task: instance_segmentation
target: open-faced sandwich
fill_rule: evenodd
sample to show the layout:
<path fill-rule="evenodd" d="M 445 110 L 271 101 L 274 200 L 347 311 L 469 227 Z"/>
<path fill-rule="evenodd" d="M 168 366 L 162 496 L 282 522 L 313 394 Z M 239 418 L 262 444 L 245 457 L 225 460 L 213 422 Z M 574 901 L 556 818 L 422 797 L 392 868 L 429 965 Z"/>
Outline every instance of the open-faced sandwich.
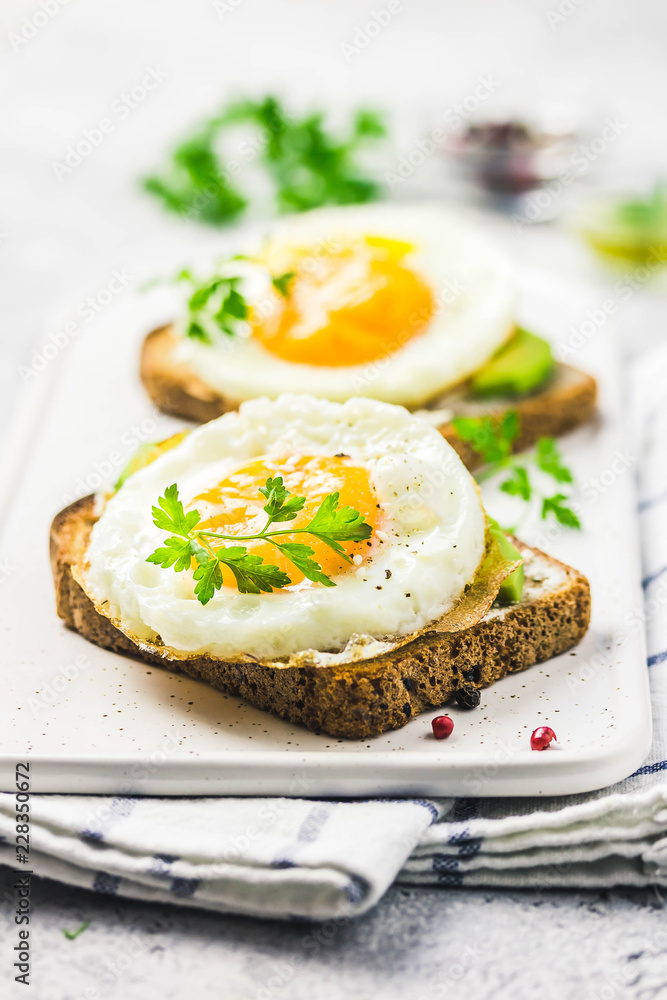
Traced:
<path fill-rule="evenodd" d="M 188 433 L 176 435 L 132 465 L 114 495 L 82 498 L 58 514 L 52 524 L 51 552 L 59 615 L 71 627 L 100 646 L 181 671 L 312 730 L 353 738 L 368 737 L 402 725 L 417 713 L 456 697 L 473 704 L 478 689 L 570 648 L 582 638 L 589 624 L 590 596 L 587 580 L 577 571 L 507 536 L 486 516 L 476 484 L 454 450 L 430 423 L 400 407 L 361 397 L 338 403 L 307 396 L 283 395 L 276 400 L 256 399 Z"/>
<path fill-rule="evenodd" d="M 481 462 L 478 452 L 458 434 L 452 422 L 455 417 L 501 416 L 510 408 L 518 413 L 520 430 L 512 448 L 518 452 L 544 436 L 558 436 L 590 420 L 596 406 L 596 382 L 590 375 L 555 361 L 548 341 L 518 326 L 514 274 L 505 253 L 463 217 L 434 205 L 373 205 L 319 210 L 279 221 L 268 238 L 249 242 L 244 253 L 220 263 L 214 273 L 202 278 L 184 271 L 181 277 L 190 287 L 180 317 L 148 334 L 142 349 L 141 377 L 154 403 L 167 413 L 202 422 L 236 409 L 245 400 L 287 392 L 310 393 L 339 403 L 360 395 L 426 412 L 471 469 Z"/>

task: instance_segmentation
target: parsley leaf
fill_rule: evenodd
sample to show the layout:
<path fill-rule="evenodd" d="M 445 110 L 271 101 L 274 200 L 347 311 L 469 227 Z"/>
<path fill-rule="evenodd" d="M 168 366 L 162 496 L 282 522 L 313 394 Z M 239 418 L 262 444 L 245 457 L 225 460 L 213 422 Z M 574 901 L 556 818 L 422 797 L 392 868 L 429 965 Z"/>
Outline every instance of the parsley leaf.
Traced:
<path fill-rule="evenodd" d="M 511 476 L 501 484 L 500 489 L 510 495 L 520 496 L 524 501 L 529 501 L 532 494 L 532 488 L 527 470 L 522 466 L 516 466 L 512 471 Z"/>
<path fill-rule="evenodd" d="M 194 578 L 197 582 L 194 592 L 196 596 L 202 605 L 207 604 L 211 599 L 216 591 L 222 587 L 222 573 L 218 559 L 214 557 L 209 557 L 204 561 L 200 561 L 194 573 Z"/>
<path fill-rule="evenodd" d="M 338 508 L 339 498 L 339 492 L 334 492 L 324 498 L 314 517 L 305 529 L 317 537 L 338 553 L 350 561 L 349 557 L 339 542 L 346 540 L 362 541 L 369 538 L 372 533 L 372 527 L 364 521 L 363 515 L 349 506 Z"/>
<path fill-rule="evenodd" d="M 553 514 L 557 521 L 564 526 L 576 529 L 581 529 L 581 523 L 574 511 L 562 502 L 568 499 L 564 494 L 558 493 L 551 497 L 547 497 L 543 498 L 542 507 L 542 518 L 546 519 L 549 513 Z"/>
<path fill-rule="evenodd" d="M 556 482 L 571 483 L 573 479 L 571 471 L 563 464 L 561 456 L 554 439 L 549 437 L 544 437 L 538 440 L 536 448 L 536 459 L 538 467 L 553 478 Z"/>
<path fill-rule="evenodd" d="M 90 926 L 90 921 L 87 920 L 82 922 L 76 930 L 72 931 L 68 929 L 63 929 L 63 933 L 65 937 L 69 940 L 74 940 Z"/>
<path fill-rule="evenodd" d="M 188 325 L 186 330 L 187 336 L 193 339 L 201 341 L 205 343 L 211 343 L 211 338 L 201 325 L 201 324 L 194 320 L 191 320 Z"/>
<path fill-rule="evenodd" d="M 167 568 L 173 566 L 176 572 L 183 571 L 191 565 L 193 555 L 192 544 L 189 539 L 173 536 L 166 539 L 164 548 L 158 548 L 148 557 L 147 561 Z"/>
<path fill-rule="evenodd" d="M 213 342 L 210 331 L 213 327 L 230 338 L 239 334 L 238 322 L 247 320 L 250 314 L 250 310 L 245 298 L 239 289 L 241 278 L 237 275 L 218 273 L 213 277 L 202 281 L 197 279 L 188 271 L 182 271 L 175 280 L 188 281 L 193 289 L 187 302 L 188 315 L 186 330 L 187 336 L 209 344 Z M 223 269 L 227 266 L 226 262 L 221 265 Z"/>
<path fill-rule="evenodd" d="M 311 558 L 314 554 L 314 550 L 310 546 L 300 543 L 286 542 L 276 545 L 279 549 L 303 574 L 308 579 L 312 581 L 321 583 L 327 587 L 331 587 L 335 586 L 334 582 L 321 571 L 320 564 Z"/>
<path fill-rule="evenodd" d="M 272 521 L 283 522 L 293 520 L 305 504 L 306 497 L 293 497 L 288 501 L 289 491 L 284 487 L 282 477 L 268 478 L 265 487 L 259 487 L 259 492 L 267 498 L 267 503 L 263 509 L 268 514 Z"/>
<path fill-rule="evenodd" d="M 287 271 L 282 274 L 272 277 L 272 285 L 284 298 L 288 297 L 290 285 L 295 276 L 295 271 Z"/>
<path fill-rule="evenodd" d="M 187 269 L 181 270 L 172 280 L 189 283 L 190 291 L 186 309 L 186 335 L 191 338 L 209 344 L 213 343 L 212 331 L 218 331 L 229 337 L 238 336 L 240 332 L 239 323 L 248 320 L 250 315 L 250 308 L 240 288 L 242 277 L 234 273 L 225 273 L 232 270 L 230 266 L 235 261 L 247 258 L 237 255 L 220 263 L 217 273 L 205 279 L 199 278 Z"/>
<path fill-rule="evenodd" d="M 190 511 L 186 516 L 182 503 L 179 499 L 177 485 L 173 484 L 165 490 L 164 496 L 160 497 L 158 501 L 159 507 L 152 507 L 154 525 L 159 528 L 187 538 L 192 530 L 200 522 L 200 516 L 197 510 Z"/>
<path fill-rule="evenodd" d="M 480 418 L 460 417 L 454 418 L 453 423 L 454 428 L 460 438 L 471 445 L 474 451 L 480 455 L 487 464 L 501 461 L 509 457 L 512 451 L 512 446 L 519 433 L 519 423 L 516 411 L 508 411 L 500 420 L 488 416 Z"/>
<path fill-rule="evenodd" d="M 274 589 L 279 589 L 292 583 L 290 578 L 276 566 L 264 563 L 260 556 L 249 554 L 244 546 L 231 546 L 219 549 L 216 554 L 219 562 L 228 566 L 233 573 L 240 593 L 258 594 L 262 592 L 270 592 Z"/>

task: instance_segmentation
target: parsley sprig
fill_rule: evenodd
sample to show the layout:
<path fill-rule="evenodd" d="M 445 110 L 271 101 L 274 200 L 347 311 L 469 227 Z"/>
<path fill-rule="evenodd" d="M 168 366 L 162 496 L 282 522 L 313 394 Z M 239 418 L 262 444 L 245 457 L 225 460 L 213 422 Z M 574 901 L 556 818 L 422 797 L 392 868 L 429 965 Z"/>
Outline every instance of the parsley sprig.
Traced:
<path fill-rule="evenodd" d="M 303 533 L 319 539 L 348 561 L 352 561 L 340 543 L 344 541 L 361 541 L 370 538 L 372 529 L 359 512 L 349 506 L 339 507 L 339 492 L 326 495 L 311 520 L 305 527 L 269 530 L 273 524 L 293 521 L 304 506 L 307 498 L 293 495 L 284 487 L 282 476 L 268 479 L 259 492 L 267 500 L 263 508 L 268 520 L 260 532 L 246 535 L 232 535 L 200 528 L 201 518 L 198 510 L 185 512 L 176 484 L 169 486 L 152 509 L 154 524 L 160 529 L 171 533 L 164 545 L 149 555 L 146 561 L 179 572 L 189 569 L 194 561 L 195 595 L 204 606 L 223 585 L 221 565 L 227 566 L 233 574 L 240 593 L 257 594 L 283 588 L 293 581 L 278 567 L 264 562 L 262 558 L 249 552 L 246 546 L 237 544 L 213 549 L 212 540 L 242 542 L 261 539 L 270 542 L 309 580 L 331 587 L 336 585 L 322 570 L 320 565 L 314 558 L 314 550 L 305 543 L 275 540 L 282 536 Z"/>
<path fill-rule="evenodd" d="M 250 308 L 240 288 L 242 277 L 237 274 L 227 273 L 233 261 L 221 264 L 218 273 L 206 279 L 198 279 L 190 270 L 183 270 L 177 275 L 176 280 L 190 283 L 190 293 L 187 304 L 186 335 L 192 338 L 208 344 L 212 343 L 211 328 L 217 329 L 227 337 L 235 337 L 240 333 L 239 323 L 248 320 L 250 313 Z"/>
<path fill-rule="evenodd" d="M 231 128 L 248 125 L 257 129 L 257 140 L 250 150 L 272 184 L 276 206 L 279 212 L 302 211 L 326 204 L 363 203 L 379 196 L 379 185 L 363 173 L 358 164 L 358 155 L 364 145 L 385 135 L 385 126 L 380 116 L 373 111 L 361 110 L 354 116 L 346 136 L 337 138 L 326 128 L 323 113 L 312 113 L 301 117 L 291 113 L 274 97 L 268 96 L 260 101 L 244 100 L 231 104 L 206 122 L 174 149 L 165 170 L 144 180 L 144 188 L 159 199 L 168 210 L 216 226 L 227 225 L 243 214 L 248 205 L 250 193 L 242 191 L 232 179 L 238 172 L 238 161 L 225 161 L 219 154 L 220 142 Z"/>
<path fill-rule="evenodd" d="M 573 482 L 572 472 L 564 463 L 554 439 L 550 437 L 540 437 L 532 454 L 512 455 L 512 447 L 519 434 L 520 426 L 517 411 L 510 410 L 500 418 L 488 417 L 478 418 L 458 417 L 453 422 L 456 433 L 484 460 L 484 468 L 476 476 L 479 482 L 506 471 L 508 476 L 500 484 L 500 490 L 529 504 L 535 499 L 542 502 L 540 510 L 542 519 L 553 516 L 561 525 L 578 530 L 581 526 L 579 518 L 569 504 L 569 496 L 561 490 L 549 496 L 542 493 L 534 486 L 529 467 L 530 462 L 561 486 Z"/>

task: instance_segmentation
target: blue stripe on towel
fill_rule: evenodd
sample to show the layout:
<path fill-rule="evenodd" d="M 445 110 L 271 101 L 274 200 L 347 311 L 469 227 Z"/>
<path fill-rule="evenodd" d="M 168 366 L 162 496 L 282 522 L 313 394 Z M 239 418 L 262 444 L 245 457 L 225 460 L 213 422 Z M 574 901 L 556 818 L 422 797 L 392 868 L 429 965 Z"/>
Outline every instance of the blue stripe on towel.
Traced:
<path fill-rule="evenodd" d="M 349 880 L 344 889 L 345 895 L 349 902 L 353 904 L 357 904 L 361 902 L 368 896 L 371 887 L 367 880 L 358 875 L 352 875 Z"/>
<path fill-rule="evenodd" d="M 95 875 L 92 886 L 93 891 L 109 895 L 116 895 L 121 881 L 120 876 L 111 875 L 103 871 L 97 871 Z"/>
<path fill-rule="evenodd" d="M 439 884 L 447 886 L 460 887 L 463 883 L 463 874 L 460 872 L 437 872 L 437 880 Z"/>
<path fill-rule="evenodd" d="M 459 869 L 459 859 L 450 855 L 439 853 L 434 853 L 432 860 L 432 869 L 436 876 L 439 884 L 451 886 L 460 886 L 463 882 L 463 874 Z"/>
<path fill-rule="evenodd" d="M 667 660 L 667 650 L 662 651 L 662 652 L 649 656 L 647 662 L 649 667 L 656 665 Z"/>
<path fill-rule="evenodd" d="M 187 898 L 193 896 L 200 884 L 200 879 L 174 878 L 170 887 L 170 892 L 178 898 Z"/>
<path fill-rule="evenodd" d="M 667 565 L 655 573 L 648 576 L 642 580 L 642 587 L 645 588 L 654 582 L 667 572 Z"/>
<path fill-rule="evenodd" d="M 116 796 L 102 806 L 99 810 L 99 815 L 95 816 L 95 824 L 87 828 L 79 835 L 79 839 L 90 844 L 98 843 L 104 840 L 104 834 L 116 819 L 124 818 L 131 814 L 140 799 L 135 796 Z"/>
<path fill-rule="evenodd" d="M 660 771 L 667 770 L 667 760 L 662 760 L 649 765 L 644 765 L 634 772 L 630 777 L 659 773 Z"/>
<path fill-rule="evenodd" d="M 458 855 L 465 858 L 470 858 L 475 856 L 480 852 L 482 844 L 482 838 L 472 838 L 466 837 L 459 840 L 458 845 Z M 452 843 L 454 838 L 450 838 L 450 843 Z"/>
<path fill-rule="evenodd" d="M 432 867 L 433 871 L 458 871 L 460 862 L 458 857 L 448 854 L 438 852 L 433 854 L 432 861 Z"/>
<path fill-rule="evenodd" d="M 316 804 L 309 813 L 298 831 L 297 838 L 298 842 L 313 842 L 317 839 L 322 828 L 329 817 L 335 808 L 336 803 L 330 802 L 322 802 Z"/>
<path fill-rule="evenodd" d="M 662 502 L 667 501 L 667 490 L 665 492 L 657 496 L 640 502 L 637 509 L 641 513 Z"/>
<path fill-rule="evenodd" d="M 179 860 L 179 856 L 159 853 L 154 855 L 151 861 L 149 869 L 149 874 L 161 877 L 168 877 L 171 868 L 174 863 Z"/>
<path fill-rule="evenodd" d="M 312 843 L 317 840 L 324 825 L 338 804 L 336 801 L 323 801 L 315 803 L 308 813 L 297 833 L 296 843 L 282 849 L 270 864 L 272 868 L 283 869 L 297 867 L 299 863 L 292 859 L 291 854 L 298 853 L 299 844 Z"/>

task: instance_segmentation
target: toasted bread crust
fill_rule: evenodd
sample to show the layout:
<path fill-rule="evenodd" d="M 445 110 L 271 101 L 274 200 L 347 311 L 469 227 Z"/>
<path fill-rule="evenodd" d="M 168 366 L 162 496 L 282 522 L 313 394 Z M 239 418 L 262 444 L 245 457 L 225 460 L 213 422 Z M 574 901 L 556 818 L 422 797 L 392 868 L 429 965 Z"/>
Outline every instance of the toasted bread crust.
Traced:
<path fill-rule="evenodd" d="M 83 566 L 95 515 L 94 497 L 88 496 L 72 504 L 56 515 L 51 528 L 50 547 L 58 613 L 68 626 L 99 646 L 202 679 L 218 689 L 242 697 L 255 706 L 314 731 L 349 738 L 367 738 L 404 725 L 414 715 L 450 700 L 462 684 L 486 687 L 511 672 L 519 671 L 571 648 L 585 635 L 590 619 L 590 592 L 588 580 L 576 571 L 531 549 L 563 577 L 561 584 L 537 599 L 527 600 L 487 616 L 481 623 L 460 633 L 425 632 L 406 645 L 379 656 L 343 665 L 275 667 L 250 659 L 228 661 L 206 656 L 178 659 L 141 649 L 98 610 L 73 575 L 73 567 Z"/>
<path fill-rule="evenodd" d="M 514 445 L 514 451 L 522 451 L 532 446 L 542 436 L 559 436 L 587 423 L 594 415 L 597 398 L 597 386 L 593 377 L 568 365 L 558 364 L 554 376 L 548 385 L 537 393 L 511 402 L 497 399 L 486 401 L 474 400 L 461 389 L 453 390 L 429 402 L 429 410 L 447 409 L 455 416 L 500 415 L 510 409 L 517 410 L 520 420 L 520 434 Z M 174 352 L 177 342 L 171 325 L 155 329 L 145 338 L 141 352 L 140 371 L 142 381 L 153 403 L 165 413 L 199 422 L 206 422 L 238 407 L 241 402 L 221 395 L 208 385 L 185 364 L 174 359 Z M 469 470 L 479 467 L 481 460 L 468 444 L 459 438 L 451 422 L 447 421 L 438 428 L 445 438 L 456 450 Z"/>

